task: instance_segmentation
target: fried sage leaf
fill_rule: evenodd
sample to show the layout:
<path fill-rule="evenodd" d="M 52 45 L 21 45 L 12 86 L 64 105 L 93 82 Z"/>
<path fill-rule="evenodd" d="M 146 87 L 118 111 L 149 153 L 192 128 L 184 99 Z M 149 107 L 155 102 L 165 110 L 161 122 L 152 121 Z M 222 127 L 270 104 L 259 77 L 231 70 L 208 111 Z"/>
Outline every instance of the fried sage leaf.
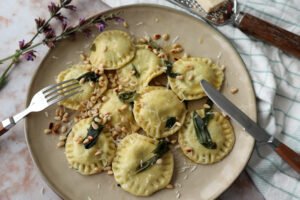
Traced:
<path fill-rule="evenodd" d="M 169 142 L 168 142 L 165 140 L 160 140 L 157 146 L 153 151 L 152 153 L 154 154 L 151 158 L 144 162 L 143 162 L 137 167 L 136 172 L 137 173 L 139 173 L 147 169 L 156 163 L 157 160 L 161 158 L 164 154 L 168 152 L 170 148 L 169 147 Z"/>
<path fill-rule="evenodd" d="M 177 78 L 175 77 L 180 75 L 181 74 L 172 72 L 173 65 L 170 61 L 166 60 L 164 62 L 166 68 L 166 72 L 167 76 L 171 77 L 172 78 Z"/>
<path fill-rule="evenodd" d="M 138 78 L 140 77 L 140 73 L 139 72 L 134 64 L 132 64 L 133 71 L 135 72 L 134 75 L 135 76 Z"/>
<path fill-rule="evenodd" d="M 166 122 L 166 128 L 168 128 L 169 129 L 173 127 L 176 122 L 176 117 L 169 117 Z"/>
<path fill-rule="evenodd" d="M 119 94 L 118 96 L 121 101 L 125 103 L 132 103 L 134 100 L 136 96 L 136 91 L 131 91 L 129 92 L 123 92 L 119 93 Z"/>
<path fill-rule="evenodd" d="M 210 112 L 212 106 L 212 102 L 210 100 L 206 103 L 211 107 L 206 109 L 205 110 L 205 116 L 202 118 L 200 117 L 196 111 L 194 111 L 193 116 L 193 121 L 197 138 L 200 144 L 209 149 L 216 149 L 217 147 L 216 143 L 212 141 L 210 134 L 208 130 L 208 124 L 210 120 L 213 116 L 213 114 L 214 113 Z"/>
<path fill-rule="evenodd" d="M 93 122 L 97 124 L 98 126 L 97 130 L 96 128 L 95 130 L 92 125 L 88 128 L 88 132 L 86 137 L 85 137 L 83 141 L 87 139 L 92 138 L 88 143 L 84 144 L 86 150 L 87 149 L 88 149 L 95 145 L 98 139 L 98 138 L 104 127 L 104 126 L 98 123 L 93 120 Z"/>
<path fill-rule="evenodd" d="M 80 81 L 83 77 L 84 81 L 85 82 L 91 81 L 93 82 L 97 82 L 99 79 L 100 75 L 93 72 L 88 72 L 84 74 L 77 78 L 78 81 Z"/>

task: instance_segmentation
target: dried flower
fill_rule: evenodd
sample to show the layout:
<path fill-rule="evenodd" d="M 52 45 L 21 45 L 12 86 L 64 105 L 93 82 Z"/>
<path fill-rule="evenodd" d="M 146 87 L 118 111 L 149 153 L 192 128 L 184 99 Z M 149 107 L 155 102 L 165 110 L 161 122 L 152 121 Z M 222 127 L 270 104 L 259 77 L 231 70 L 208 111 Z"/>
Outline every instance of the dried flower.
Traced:
<path fill-rule="evenodd" d="M 82 26 L 85 24 L 87 23 L 85 22 L 87 22 L 85 18 L 80 18 L 79 20 L 79 24 L 77 25 Z"/>
<path fill-rule="evenodd" d="M 31 50 L 29 51 L 24 54 L 25 59 L 28 61 L 34 61 L 34 60 L 36 57 L 35 53 L 36 51 L 35 50 Z"/>
<path fill-rule="evenodd" d="M 60 13 L 56 13 L 54 16 L 56 19 L 62 22 L 65 22 L 67 19 L 67 17 L 66 17 Z"/>
<path fill-rule="evenodd" d="M 48 5 L 48 9 L 51 15 L 54 16 L 60 9 L 60 7 L 53 2 L 52 1 L 50 5 Z"/>
<path fill-rule="evenodd" d="M 19 40 L 19 49 L 22 50 L 27 48 L 31 46 L 31 42 L 25 43 L 25 40 L 21 40 L 20 42 Z"/>
<path fill-rule="evenodd" d="M 45 19 L 39 18 L 35 19 L 35 20 L 37 28 L 38 29 L 42 27 L 42 25 L 43 27 L 45 23 Z"/>
<path fill-rule="evenodd" d="M 62 27 L 62 31 L 65 31 L 67 27 L 68 24 L 66 20 L 61 23 Z"/>
<path fill-rule="evenodd" d="M 118 16 L 114 16 L 112 17 L 116 22 L 121 23 L 123 23 L 125 20 L 122 18 Z"/>
<path fill-rule="evenodd" d="M 97 22 L 96 26 L 99 32 L 105 31 L 104 30 L 106 27 L 106 23 L 102 21 L 98 23 Z"/>

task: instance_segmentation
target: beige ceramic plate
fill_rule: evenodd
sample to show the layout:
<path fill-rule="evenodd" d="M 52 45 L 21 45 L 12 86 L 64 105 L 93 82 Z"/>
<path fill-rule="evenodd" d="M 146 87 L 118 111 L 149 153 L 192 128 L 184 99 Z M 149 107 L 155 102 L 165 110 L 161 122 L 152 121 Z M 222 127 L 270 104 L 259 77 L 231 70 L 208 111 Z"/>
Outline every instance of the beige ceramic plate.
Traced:
<path fill-rule="evenodd" d="M 172 36 L 171 40 L 178 36 L 178 40 L 190 55 L 209 57 L 216 61 L 226 65 L 226 80 L 222 92 L 253 119 L 256 120 L 256 105 L 252 86 L 244 64 L 237 52 L 223 35 L 207 24 L 184 13 L 165 7 L 149 5 L 135 5 L 114 9 L 105 13 L 114 13 L 119 11 L 129 24 L 129 30 L 117 25 L 110 25 L 109 29 L 120 29 L 128 31 L 137 36 L 144 36 L 146 32 L 150 35 L 157 33 L 168 33 Z M 89 176 L 83 176 L 73 170 L 69 169 L 63 150 L 56 148 L 57 136 L 46 135 L 42 132 L 53 118 L 53 107 L 47 110 L 49 117 L 47 118 L 44 112 L 31 114 L 26 120 L 25 128 L 28 145 L 34 160 L 42 175 L 51 187 L 64 199 L 101 199 L 105 200 L 118 199 L 140 199 L 125 192 L 118 188 L 112 176 L 104 174 Z M 244 168 L 249 158 L 255 141 L 234 123 L 236 142 L 232 151 L 224 160 L 216 164 L 207 166 L 192 164 L 183 156 L 179 149 L 175 152 L 175 172 L 172 183 L 176 185 L 175 189 L 166 189 L 156 193 L 147 199 L 175 199 L 179 192 L 181 199 L 189 200 L 196 199 L 214 199 L 230 186 Z M 33 78 L 27 102 L 34 93 L 45 86 L 54 83 L 55 76 L 64 69 L 70 66 L 70 62 L 75 63 L 79 62 L 79 52 L 83 50 L 87 52 L 92 38 L 88 39 L 82 36 L 78 36 L 75 41 L 65 40 L 60 43 L 47 55 Z M 230 93 L 230 87 L 237 87 L 241 90 L 235 95 Z"/>

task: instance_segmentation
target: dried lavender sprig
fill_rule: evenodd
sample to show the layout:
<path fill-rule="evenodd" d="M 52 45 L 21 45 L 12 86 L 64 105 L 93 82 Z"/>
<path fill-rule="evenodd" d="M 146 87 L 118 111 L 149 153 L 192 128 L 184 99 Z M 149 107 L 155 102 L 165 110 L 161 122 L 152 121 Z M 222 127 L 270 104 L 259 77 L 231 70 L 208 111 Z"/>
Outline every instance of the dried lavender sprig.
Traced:
<path fill-rule="evenodd" d="M 10 63 L 1 75 L 0 78 L 0 89 L 4 88 L 3 87 L 7 82 L 8 76 L 10 71 L 14 65 L 18 62 L 21 55 L 28 54 L 27 60 L 31 60 L 32 62 L 35 57 L 35 51 L 31 49 L 41 44 L 32 45 L 33 42 L 39 34 L 43 33 L 45 30 L 50 28 L 50 21 L 54 18 L 58 18 L 59 20 L 64 19 L 66 19 L 66 17 L 62 16 L 60 12 L 61 9 L 63 8 L 71 10 L 76 10 L 76 7 L 69 4 L 73 1 L 71 0 L 60 0 L 60 5 L 55 5 L 57 4 L 51 3 L 48 7 L 50 14 L 51 14 L 48 20 L 46 21 L 40 18 L 35 20 L 37 25 L 37 31 L 30 41 L 25 44 L 24 40 L 19 42 L 19 49 L 17 49 L 13 55 L 7 57 L 0 60 L 0 64 L 1 64 L 6 61 L 11 59 Z"/>

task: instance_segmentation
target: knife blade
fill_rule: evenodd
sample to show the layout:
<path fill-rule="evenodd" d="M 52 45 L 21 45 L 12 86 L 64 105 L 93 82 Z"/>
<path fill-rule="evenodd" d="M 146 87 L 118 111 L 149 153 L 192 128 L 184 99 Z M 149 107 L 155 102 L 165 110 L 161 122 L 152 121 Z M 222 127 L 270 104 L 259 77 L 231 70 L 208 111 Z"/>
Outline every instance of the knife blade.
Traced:
<path fill-rule="evenodd" d="M 249 134 L 253 136 L 256 141 L 265 144 L 269 144 L 289 165 L 299 173 L 300 173 L 300 156 L 286 145 L 282 143 L 274 137 L 270 135 L 256 123 L 251 119 L 243 112 L 222 94 L 211 85 L 205 80 L 201 80 L 200 83 L 203 89 L 207 95 L 212 101 L 235 121 L 239 123 Z"/>

